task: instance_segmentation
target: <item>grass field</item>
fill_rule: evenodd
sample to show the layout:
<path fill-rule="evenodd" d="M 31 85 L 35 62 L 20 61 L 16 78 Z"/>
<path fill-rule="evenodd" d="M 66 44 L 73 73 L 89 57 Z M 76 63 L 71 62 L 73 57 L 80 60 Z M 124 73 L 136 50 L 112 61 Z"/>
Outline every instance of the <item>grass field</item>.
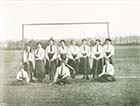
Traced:
<path fill-rule="evenodd" d="M 15 78 L 17 71 L 16 67 L 20 64 L 21 60 L 21 52 L 19 51 L 0 51 L 1 58 L 0 63 L 0 106 L 140 106 L 140 66 L 138 60 L 138 51 L 140 47 L 116 47 L 116 54 L 114 58 L 114 60 L 117 82 L 105 83 L 94 82 L 82 80 L 78 77 L 73 83 L 69 85 L 63 86 L 62 87 L 57 85 L 52 86 L 48 86 L 48 83 L 31 83 L 31 85 L 24 86 L 20 86 L 16 85 L 16 81 Z"/>

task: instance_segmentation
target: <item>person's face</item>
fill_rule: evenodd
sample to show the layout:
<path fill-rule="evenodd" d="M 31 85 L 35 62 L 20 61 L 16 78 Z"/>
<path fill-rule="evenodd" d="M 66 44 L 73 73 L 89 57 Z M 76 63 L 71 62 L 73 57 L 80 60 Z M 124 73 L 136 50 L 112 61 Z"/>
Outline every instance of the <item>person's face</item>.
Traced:
<path fill-rule="evenodd" d="M 51 39 L 49 42 L 50 45 L 53 45 L 53 41 Z"/>
<path fill-rule="evenodd" d="M 20 70 L 23 71 L 25 70 L 21 67 Z"/>
<path fill-rule="evenodd" d="M 30 46 L 25 47 L 27 48 L 27 52 L 28 51 L 30 50 Z"/>
<path fill-rule="evenodd" d="M 96 45 L 99 45 L 101 43 L 98 41 L 96 41 Z"/>
<path fill-rule="evenodd" d="M 72 41 L 72 45 L 75 45 L 77 43 L 74 41 Z"/>
<path fill-rule="evenodd" d="M 87 41 L 84 40 L 83 43 L 85 46 L 87 43 Z"/>
<path fill-rule="evenodd" d="M 39 48 L 41 48 L 42 47 L 40 43 L 36 46 Z"/>
<path fill-rule="evenodd" d="M 105 64 L 109 64 L 109 60 L 104 61 L 107 63 Z"/>
<path fill-rule="evenodd" d="M 108 44 L 110 44 L 110 41 L 108 40 L 105 42 Z"/>
<path fill-rule="evenodd" d="M 62 40 L 61 45 L 62 46 L 66 45 L 65 44 Z"/>

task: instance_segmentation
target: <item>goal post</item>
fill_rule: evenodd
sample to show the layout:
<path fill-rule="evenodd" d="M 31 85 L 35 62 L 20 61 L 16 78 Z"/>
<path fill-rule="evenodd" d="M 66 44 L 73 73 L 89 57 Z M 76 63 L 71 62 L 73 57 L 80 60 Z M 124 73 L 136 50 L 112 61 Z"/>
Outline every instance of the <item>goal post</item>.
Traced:
<path fill-rule="evenodd" d="M 25 39 L 24 33 L 25 35 L 25 27 L 28 26 L 44 26 L 42 25 L 47 26 L 59 26 L 62 25 L 60 26 L 65 25 L 85 25 L 83 24 L 87 25 L 92 24 L 96 24 L 100 25 L 98 24 L 106 25 L 106 29 L 107 37 L 110 38 L 110 33 L 109 26 L 109 22 L 75 22 L 73 23 L 36 23 L 22 24 L 22 62 L 23 64 L 23 59 L 24 45 L 25 41 L 24 37 Z"/>

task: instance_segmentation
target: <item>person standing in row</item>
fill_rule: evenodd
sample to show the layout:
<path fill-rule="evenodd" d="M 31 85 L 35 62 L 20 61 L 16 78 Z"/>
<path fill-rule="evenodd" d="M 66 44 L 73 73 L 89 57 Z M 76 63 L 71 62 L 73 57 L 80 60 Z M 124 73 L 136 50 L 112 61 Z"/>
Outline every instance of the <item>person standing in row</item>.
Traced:
<path fill-rule="evenodd" d="M 97 38 L 95 43 L 97 44 L 92 48 L 91 58 L 92 56 L 93 60 L 92 69 L 91 71 L 93 75 L 93 78 L 97 78 L 100 73 L 101 75 L 103 64 L 103 48 L 100 44 L 101 41 L 98 39 Z"/>
<path fill-rule="evenodd" d="M 78 74 L 78 70 L 79 64 L 78 66 L 79 62 L 79 48 L 76 44 L 75 40 L 73 40 L 72 39 L 71 44 L 69 48 L 68 53 L 69 56 L 67 57 L 69 57 L 68 64 L 75 69 L 76 73 L 77 74 Z M 71 73 L 72 78 L 76 78 L 74 77 L 76 76 Z"/>
<path fill-rule="evenodd" d="M 24 67 L 27 72 L 29 76 L 30 81 L 34 80 L 33 79 L 33 66 L 34 58 L 34 54 L 30 46 L 29 46 L 27 43 L 26 48 L 24 51 L 23 55 Z"/>
<path fill-rule="evenodd" d="M 50 39 L 49 42 L 49 44 L 46 48 L 46 70 L 47 72 L 45 73 L 48 73 L 50 77 L 50 80 L 53 81 L 54 76 L 57 65 L 57 60 L 56 62 L 57 56 L 57 45 L 56 47 L 55 43 L 53 39 Z"/>
<path fill-rule="evenodd" d="M 58 52 L 59 66 L 61 62 L 61 61 L 65 61 L 67 64 L 68 58 L 68 49 L 65 44 L 65 41 L 63 40 L 60 41 L 60 45 L 58 49 L 59 54 Z"/>
<path fill-rule="evenodd" d="M 45 77 L 45 72 L 44 61 L 45 51 L 42 47 L 42 46 L 41 42 L 38 42 L 37 45 L 37 49 L 35 51 L 35 76 L 39 82 L 42 82 Z"/>
<path fill-rule="evenodd" d="M 113 64 L 112 59 L 113 54 L 114 55 L 115 50 L 113 45 L 111 44 L 112 40 L 109 38 L 108 37 L 105 41 L 106 43 L 103 48 L 104 48 L 104 55 L 105 59 L 103 60 L 108 59 L 109 59 L 110 63 Z M 105 65 L 105 60 L 104 63 Z"/>
<path fill-rule="evenodd" d="M 89 74 L 90 67 L 89 63 L 90 49 L 91 48 L 87 45 L 87 41 L 88 40 L 84 39 L 82 41 L 82 46 L 80 46 L 80 62 L 79 66 L 81 66 L 79 68 L 81 72 L 83 75 L 83 79 L 89 80 L 88 74 Z"/>

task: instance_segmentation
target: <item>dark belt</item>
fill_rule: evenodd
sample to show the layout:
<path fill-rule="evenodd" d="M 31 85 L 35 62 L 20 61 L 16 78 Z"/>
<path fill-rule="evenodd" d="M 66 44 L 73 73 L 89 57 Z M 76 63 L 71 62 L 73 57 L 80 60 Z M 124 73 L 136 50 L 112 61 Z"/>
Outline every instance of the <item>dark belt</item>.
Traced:
<path fill-rule="evenodd" d="M 84 56 L 88 54 L 86 53 L 81 54 Z"/>
<path fill-rule="evenodd" d="M 99 57 L 101 55 L 99 54 L 95 54 L 96 57 Z"/>
<path fill-rule="evenodd" d="M 107 57 L 109 54 L 110 56 L 110 52 L 106 52 Z"/>
<path fill-rule="evenodd" d="M 76 58 L 77 56 L 77 54 L 72 54 L 73 58 Z"/>
<path fill-rule="evenodd" d="M 54 53 L 49 53 L 48 55 L 49 59 L 52 59 L 54 55 Z"/>

